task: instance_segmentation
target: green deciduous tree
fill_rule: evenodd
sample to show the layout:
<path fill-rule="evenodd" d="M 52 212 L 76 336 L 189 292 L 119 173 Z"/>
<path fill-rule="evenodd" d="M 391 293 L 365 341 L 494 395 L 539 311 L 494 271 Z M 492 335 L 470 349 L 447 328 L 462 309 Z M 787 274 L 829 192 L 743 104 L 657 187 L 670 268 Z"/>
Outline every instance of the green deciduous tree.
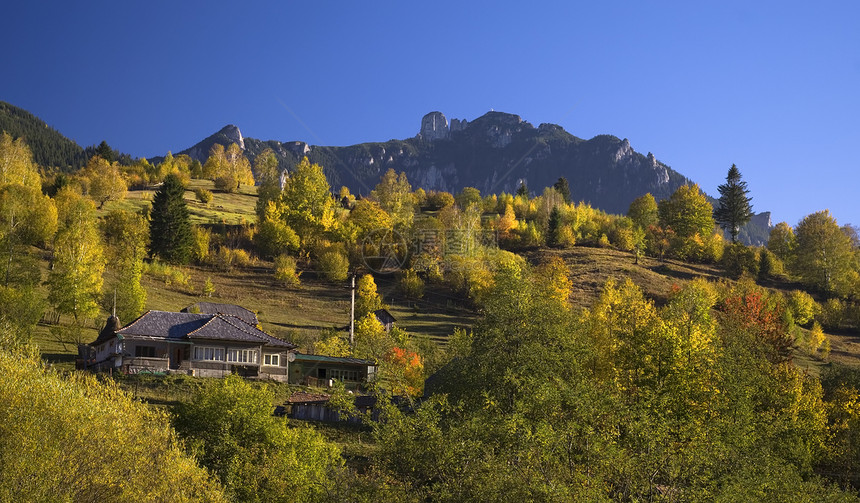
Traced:
<path fill-rule="evenodd" d="M 844 233 L 827 209 L 807 216 L 796 227 L 796 240 L 795 259 L 792 265 L 792 270 L 806 285 L 831 293 L 846 294 L 852 286 L 850 280 L 854 271 L 854 253 L 849 236 Z"/>
<path fill-rule="evenodd" d="M 195 394 L 191 400 L 178 408 L 175 423 L 177 430 L 187 439 L 189 447 L 199 458 L 201 464 L 211 470 L 225 486 L 233 501 L 262 502 L 312 501 L 322 499 L 331 485 L 331 477 L 341 466 L 343 462 L 338 448 L 312 429 L 288 427 L 282 419 L 272 416 L 274 394 L 266 387 L 253 385 L 236 376 L 230 376 L 224 379 L 212 381 Z"/>
<path fill-rule="evenodd" d="M 191 257 L 192 245 L 192 235 L 189 214 L 184 198 L 185 188 L 177 176 L 172 174 L 166 177 L 162 185 L 155 194 L 152 203 L 150 229 L 150 254 L 172 263 L 186 264 Z"/>
<path fill-rule="evenodd" d="M 741 227 L 747 223 L 753 215 L 751 204 L 751 198 L 746 195 L 750 192 L 746 187 L 746 182 L 742 181 L 740 172 L 734 163 L 728 171 L 725 184 L 721 184 L 718 188 L 720 194 L 719 205 L 714 211 L 714 219 L 722 228 L 730 233 L 733 243 L 737 241 L 737 236 Z"/>
<path fill-rule="evenodd" d="M 630 205 L 627 215 L 634 223 L 643 229 L 647 229 L 653 225 L 658 225 L 658 206 L 656 200 L 650 193 L 646 194 L 634 200 Z"/>

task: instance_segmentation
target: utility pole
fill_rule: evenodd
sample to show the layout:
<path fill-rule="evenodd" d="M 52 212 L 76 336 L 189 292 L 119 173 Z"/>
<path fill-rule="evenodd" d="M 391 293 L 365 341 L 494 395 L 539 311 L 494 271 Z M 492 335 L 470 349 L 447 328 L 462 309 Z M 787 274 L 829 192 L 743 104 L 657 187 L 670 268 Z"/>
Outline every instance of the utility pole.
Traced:
<path fill-rule="evenodd" d="M 354 329 L 355 321 L 354 317 L 355 313 L 355 292 L 356 288 L 355 279 L 355 273 L 353 273 L 351 277 L 351 293 L 350 316 L 349 341 L 351 347 L 355 346 L 354 345 Z"/>

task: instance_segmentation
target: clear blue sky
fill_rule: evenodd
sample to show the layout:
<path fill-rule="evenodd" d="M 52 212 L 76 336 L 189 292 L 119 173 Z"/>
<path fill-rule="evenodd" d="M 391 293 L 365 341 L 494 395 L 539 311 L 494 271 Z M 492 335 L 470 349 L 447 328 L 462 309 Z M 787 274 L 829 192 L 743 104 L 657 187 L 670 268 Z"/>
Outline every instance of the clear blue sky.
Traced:
<path fill-rule="evenodd" d="M 0 99 L 27 109 L 83 146 L 105 141 L 126 153 L 149 157 L 185 148 L 232 122 L 246 135 L 260 139 L 303 140 L 313 144 L 342 145 L 414 136 L 424 113 L 439 109 L 449 118 L 474 119 L 491 109 L 518 114 L 533 124 L 556 123 L 584 139 L 605 133 L 628 138 L 636 151 L 650 152 L 715 195 L 731 164 L 736 163 L 750 186 L 755 211 L 772 210 L 774 220 L 795 224 L 808 213 L 829 208 L 841 223 L 860 224 L 860 44 L 860 2 L 708 2 L 563 2 L 543 3 L 534 7 L 518 2 L 310 2 L 290 5 L 285 2 L 7 2 L 0 32 Z"/>

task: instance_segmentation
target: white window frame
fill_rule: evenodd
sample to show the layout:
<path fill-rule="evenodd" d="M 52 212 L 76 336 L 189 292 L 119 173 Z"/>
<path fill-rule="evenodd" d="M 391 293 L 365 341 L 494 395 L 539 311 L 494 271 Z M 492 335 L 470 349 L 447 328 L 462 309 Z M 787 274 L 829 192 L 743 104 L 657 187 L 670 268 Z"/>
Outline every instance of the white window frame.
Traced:
<path fill-rule="evenodd" d="M 227 349 L 227 361 L 231 363 L 249 363 L 254 364 L 258 363 L 258 357 L 257 350 L 253 349 L 235 349 Z"/>
<path fill-rule="evenodd" d="M 280 354 L 276 353 L 264 353 L 263 362 L 263 366 L 267 366 L 280 367 Z"/>
<path fill-rule="evenodd" d="M 203 346 L 194 346 L 194 360 L 201 361 L 224 361 L 225 357 L 225 351 L 223 347 Z"/>

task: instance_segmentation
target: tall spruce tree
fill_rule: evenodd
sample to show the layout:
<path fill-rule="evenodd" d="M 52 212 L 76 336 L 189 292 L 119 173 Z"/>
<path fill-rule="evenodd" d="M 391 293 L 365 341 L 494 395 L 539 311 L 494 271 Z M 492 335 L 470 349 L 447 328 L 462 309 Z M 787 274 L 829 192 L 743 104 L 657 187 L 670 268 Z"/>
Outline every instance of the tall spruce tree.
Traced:
<path fill-rule="evenodd" d="M 733 164 L 727 174 L 726 183 L 719 186 L 718 190 L 720 194 L 719 205 L 714 211 L 714 219 L 722 228 L 730 233 L 732 242 L 736 242 L 740 227 L 748 223 L 753 214 L 751 203 L 751 198 L 747 196 L 749 191 L 746 186 L 746 182 L 741 180 L 740 170 Z"/>
<path fill-rule="evenodd" d="M 553 184 L 553 188 L 563 197 L 565 204 L 570 204 L 571 200 L 571 196 L 570 189 L 568 181 L 565 177 L 561 177 Z"/>
<path fill-rule="evenodd" d="M 150 255 L 159 257 L 169 262 L 183 264 L 189 261 L 193 244 L 189 214 L 184 198 L 185 188 L 178 176 L 174 174 L 169 174 L 165 178 L 161 188 L 155 194 L 152 205 L 150 228 Z"/>

